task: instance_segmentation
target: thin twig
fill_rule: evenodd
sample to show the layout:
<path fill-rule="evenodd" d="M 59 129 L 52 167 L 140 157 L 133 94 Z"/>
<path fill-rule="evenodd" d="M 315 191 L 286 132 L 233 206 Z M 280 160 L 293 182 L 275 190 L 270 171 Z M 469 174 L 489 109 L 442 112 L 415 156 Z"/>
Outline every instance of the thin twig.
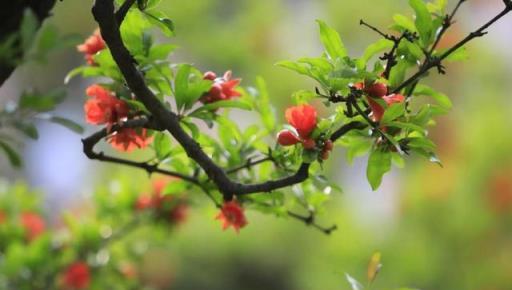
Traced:
<path fill-rule="evenodd" d="M 320 225 L 315 222 L 315 217 L 313 212 L 309 212 L 311 213 L 307 216 L 304 216 L 293 212 L 291 211 L 287 211 L 288 216 L 304 222 L 306 225 L 311 226 L 321 231 L 325 234 L 329 235 L 334 231 L 337 229 L 337 225 L 333 225 L 329 227 L 325 227 Z"/>
<path fill-rule="evenodd" d="M 227 174 L 232 174 L 244 169 L 249 169 L 254 166 L 268 161 L 273 161 L 274 159 L 270 156 L 266 156 L 268 157 L 265 157 L 255 161 L 253 161 L 249 158 L 245 164 L 235 167 L 226 171 Z"/>
<path fill-rule="evenodd" d="M 446 51 L 440 56 L 435 58 L 432 58 L 425 63 L 425 65 L 420 68 L 418 72 L 417 72 L 406 80 L 403 83 L 393 90 L 393 93 L 399 93 L 401 90 L 417 81 L 420 78 L 427 72 L 434 67 L 438 67 L 441 65 L 441 61 L 443 60 L 470 41 L 478 37 L 480 37 L 486 34 L 485 30 L 488 28 L 511 11 L 512 11 L 512 5 L 507 5 L 504 10 L 490 20 L 475 31 L 470 33 L 456 44 Z"/>
<path fill-rule="evenodd" d="M 125 1 L 120 7 L 115 14 L 116 19 L 119 24 L 122 23 L 126 15 L 133 4 L 134 4 L 136 0 L 125 0 Z"/>

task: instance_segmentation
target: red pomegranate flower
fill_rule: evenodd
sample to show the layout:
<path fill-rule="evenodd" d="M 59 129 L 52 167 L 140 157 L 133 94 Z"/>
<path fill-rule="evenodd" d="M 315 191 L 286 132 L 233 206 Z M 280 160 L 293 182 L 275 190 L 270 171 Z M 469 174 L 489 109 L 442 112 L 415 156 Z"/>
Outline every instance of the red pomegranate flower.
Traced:
<path fill-rule="evenodd" d="M 170 215 L 170 221 L 175 224 L 181 224 L 185 222 L 188 216 L 188 208 L 187 204 L 182 201 L 181 201 L 171 210 Z"/>
<path fill-rule="evenodd" d="M 86 60 L 89 65 L 95 65 L 93 56 L 97 53 L 102 50 L 106 47 L 105 43 L 101 36 L 99 29 L 96 29 L 91 36 L 86 39 L 84 43 L 77 46 L 77 50 L 82 53 L 83 53 Z"/>
<path fill-rule="evenodd" d="M 36 238 L 42 234 L 45 230 L 45 222 L 40 215 L 32 212 L 23 212 L 21 215 L 21 223 L 25 230 L 27 239 L 30 241 L 34 240 Z"/>
<path fill-rule="evenodd" d="M 91 280 L 89 266 L 85 262 L 79 261 L 68 266 L 64 274 L 64 283 L 66 287 L 73 289 L 83 289 L 88 287 L 90 283 L 90 278 Z"/>
<path fill-rule="evenodd" d="M 211 103 L 222 100 L 229 100 L 242 95 L 242 94 L 234 89 L 239 85 L 241 79 L 231 79 L 232 75 L 232 71 L 227 71 L 222 78 L 217 78 L 215 72 L 206 72 L 203 77 L 205 79 L 214 81 L 211 88 L 205 95 L 201 97 L 200 101 L 206 104 Z"/>
<path fill-rule="evenodd" d="M 234 200 L 231 201 L 227 202 L 226 201 L 223 205 L 220 212 L 216 217 L 217 220 L 221 220 L 223 223 L 222 227 L 225 231 L 229 226 L 233 227 L 238 234 L 240 228 L 242 228 L 247 225 L 247 221 L 244 212 L 243 208 Z"/>
<path fill-rule="evenodd" d="M 308 139 L 311 133 L 315 129 L 317 122 L 317 113 L 315 108 L 307 104 L 303 104 L 305 105 L 300 105 L 291 107 L 286 110 L 285 115 L 288 122 L 291 125 L 296 129 L 300 137 L 304 139 Z"/>
<path fill-rule="evenodd" d="M 86 117 L 86 121 L 91 124 L 97 125 L 106 124 L 110 126 L 128 116 L 129 108 L 126 102 L 117 98 L 112 92 L 98 85 L 91 85 L 86 90 L 86 94 L 91 98 L 87 100 L 84 106 L 84 109 Z"/>
<path fill-rule="evenodd" d="M 148 209 L 153 207 L 153 205 L 154 205 L 152 196 L 146 193 L 142 193 L 137 199 L 135 203 L 135 208 L 140 211 Z"/>
<path fill-rule="evenodd" d="M 153 140 L 152 136 L 147 136 L 147 131 L 145 128 L 139 129 L 128 128 L 124 128 L 115 132 L 107 138 L 112 147 L 119 151 L 130 152 L 136 149 L 143 149 L 149 145 Z"/>

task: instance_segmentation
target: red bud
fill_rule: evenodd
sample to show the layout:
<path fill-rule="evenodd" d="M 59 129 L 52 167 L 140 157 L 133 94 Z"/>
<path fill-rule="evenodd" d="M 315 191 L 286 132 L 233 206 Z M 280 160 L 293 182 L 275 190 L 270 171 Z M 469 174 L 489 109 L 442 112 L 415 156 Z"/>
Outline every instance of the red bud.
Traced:
<path fill-rule="evenodd" d="M 328 139 L 329 140 L 325 141 L 324 147 L 323 150 L 326 151 L 331 151 L 333 149 L 333 145 L 334 146 L 332 141 Z"/>
<path fill-rule="evenodd" d="M 277 138 L 278 143 L 283 146 L 289 146 L 294 145 L 300 142 L 299 138 L 289 130 L 283 130 L 279 132 Z"/>
<path fill-rule="evenodd" d="M 206 80 L 212 80 L 212 81 L 216 79 L 216 77 L 217 77 L 215 73 L 211 71 L 207 71 L 209 72 L 204 73 L 203 78 Z"/>
<path fill-rule="evenodd" d="M 388 90 L 387 86 L 386 85 L 382 83 L 377 82 L 373 84 L 369 86 L 368 86 L 364 89 L 365 93 L 372 97 L 376 98 L 380 98 L 386 95 Z"/>
<path fill-rule="evenodd" d="M 315 140 L 311 139 L 307 139 L 303 141 L 303 147 L 306 149 L 313 149 L 316 147 L 316 143 Z"/>

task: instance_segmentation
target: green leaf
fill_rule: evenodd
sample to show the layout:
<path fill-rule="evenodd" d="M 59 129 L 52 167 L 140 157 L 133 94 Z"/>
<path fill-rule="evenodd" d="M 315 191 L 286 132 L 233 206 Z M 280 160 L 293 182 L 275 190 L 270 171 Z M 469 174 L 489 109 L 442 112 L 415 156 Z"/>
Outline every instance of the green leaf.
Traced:
<path fill-rule="evenodd" d="M 180 65 L 176 74 L 174 85 L 176 104 L 177 102 L 177 107 L 181 109 L 185 104 L 187 101 L 188 87 L 190 71 L 191 71 L 192 66 L 187 64 L 183 64 L 181 65 Z"/>
<path fill-rule="evenodd" d="M 21 167 L 22 165 L 22 161 L 19 154 L 8 144 L 5 142 L 1 140 L 0 141 L 0 147 L 6 154 L 11 165 L 17 168 Z"/>
<path fill-rule="evenodd" d="M 61 117 L 55 116 L 53 116 L 48 120 L 54 123 L 58 124 L 76 133 L 81 134 L 85 131 L 84 130 L 82 126 L 75 122 L 69 119 Z"/>
<path fill-rule="evenodd" d="M 430 43 L 433 33 L 434 33 L 433 28 L 433 23 L 431 15 L 427 7 L 425 2 L 422 0 L 409 0 L 409 4 L 414 10 L 416 14 L 415 25 L 420 35 L 424 47 L 427 47 Z"/>
<path fill-rule="evenodd" d="M 35 38 L 37 30 L 39 23 L 36 16 L 30 8 L 26 8 L 23 12 L 23 17 L 21 22 L 20 29 L 21 45 L 25 53 L 30 49 Z"/>
<path fill-rule="evenodd" d="M 368 159 L 367 172 L 367 178 L 373 190 L 377 190 L 381 183 L 383 175 L 388 172 L 391 168 L 391 164 L 392 156 L 390 152 L 379 150 L 381 149 L 376 149 L 371 152 Z"/>
<path fill-rule="evenodd" d="M 170 44 L 157 44 L 159 45 L 154 45 L 150 48 L 148 58 L 150 61 L 159 60 L 165 60 L 177 47 L 176 45 Z"/>
<path fill-rule="evenodd" d="M 167 134 L 160 132 L 156 132 L 154 136 L 155 136 L 153 144 L 157 158 L 160 160 L 162 160 L 168 157 L 172 149 L 172 143 L 169 136 Z"/>
<path fill-rule="evenodd" d="M 220 100 L 222 101 L 217 101 L 212 103 L 206 104 L 193 111 L 193 112 L 188 115 L 190 116 L 194 116 L 199 113 L 205 111 L 211 111 L 215 110 L 219 108 L 238 108 L 244 110 L 251 110 L 252 106 L 247 102 L 245 102 L 237 100 Z"/>
<path fill-rule="evenodd" d="M 401 14 L 396 14 L 393 16 L 393 20 L 394 20 L 396 25 L 397 25 L 403 29 L 408 30 L 411 32 L 418 32 L 414 23 L 410 18 Z"/>
<path fill-rule="evenodd" d="M 13 123 L 13 126 L 18 130 L 24 134 L 28 137 L 32 139 L 37 140 L 38 138 L 39 137 L 37 128 L 32 124 L 30 123 L 26 123 L 21 121 L 17 121 Z"/>
<path fill-rule="evenodd" d="M 393 67 L 390 74 L 389 83 L 389 87 L 394 88 L 392 87 L 396 87 L 399 85 L 404 81 L 406 74 L 407 70 L 409 67 L 408 61 L 400 60 L 397 65 Z"/>
<path fill-rule="evenodd" d="M 76 68 L 75 68 L 68 72 L 64 79 L 64 84 L 68 84 L 71 79 L 80 74 L 82 74 L 87 67 L 83 66 L 81 66 Z"/>
<path fill-rule="evenodd" d="M 296 62 L 309 64 L 311 67 L 311 69 L 314 69 L 322 73 L 326 74 L 333 70 L 334 66 L 326 59 L 321 57 L 318 58 L 304 57 L 299 59 Z"/>
<path fill-rule="evenodd" d="M 418 132 L 423 135 L 427 134 L 426 133 L 426 130 L 422 127 L 412 123 L 396 122 L 389 122 L 385 124 L 387 125 L 385 126 L 395 127 L 403 129 L 407 129 L 412 130 Z"/>
<path fill-rule="evenodd" d="M 423 95 L 431 97 L 438 103 L 441 108 L 445 109 L 449 109 L 452 107 L 452 103 L 448 96 L 446 96 L 446 95 L 436 91 L 428 86 L 421 84 L 420 84 L 415 87 L 414 95 L 419 96 Z"/>
<path fill-rule="evenodd" d="M 357 66 L 359 69 L 363 69 L 366 67 L 367 63 L 372 57 L 381 52 L 389 49 L 393 47 L 394 43 L 390 40 L 386 39 L 381 39 L 376 42 L 369 45 L 366 49 L 362 56 L 357 61 Z"/>
<path fill-rule="evenodd" d="M 176 74 L 174 86 L 174 92 L 177 106 L 180 110 L 184 108 L 187 109 L 191 108 L 201 97 L 205 93 L 211 88 L 212 81 L 208 80 L 203 80 L 200 72 L 187 63 L 180 65 Z"/>
<path fill-rule="evenodd" d="M 308 66 L 306 64 L 298 63 L 292 61 L 284 60 L 286 61 L 281 61 L 276 63 L 275 65 L 278 66 L 289 69 L 298 73 L 301 74 L 305 75 L 310 76 L 310 74 Z"/>
<path fill-rule="evenodd" d="M 393 104 L 386 109 L 382 118 L 381 121 L 382 124 L 386 124 L 396 119 L 401 116 L 405 113 L 405 105 L 402 103 L 396 103 L 398 104 Z"/>
<path fill-rule="evenodd" d="M 144 14 L 148 16 L 148 20 L 154 24 L 155 24 L 162 29 L 161 30 L 167 37 L 171 37 L 175 35 L 175 26 L 173 21 L 164 15 L 160 13 L 152 13 L 144 12 Z"/>
<path fill-rule="evenodd" d="M 436 149 L 436 145 L 430 140 L 426 138 L 414 137 L 416 138 L 407 138 L 407 146 L 413 148 L 418 148 L 423 149 L 430 152 L 434 151 Z"/>
<path fill-rule="evenodd" d="M 469 58 L 469 54 L 466 48 L 467 47 L 460 47 L 460 48 L 453 52 L 445 58 L 445 61 L 451 62 L 462 61 L 466 60 Z"/>
<path fill-rule="evenodd" d="M 45 94 L 41 94 L 36 92 L 29 93 L 25 91 L 21 96 L 19 101 L 19 105 L 20 109 L 27 109 L 32 110 L 38 112 L 45 112 L 50 111 L 55 109 L 56 105 L 60 103 L 65 99 L 66 95 L 65 90 L 56 89 Z"/>
<path fill-rule="evenodd" d="M 185 182 L 181 181 L 175 181 L 167 184 L 163 190 L 163 194 L 166 195 L 170 195 L 183 194 L 187 189 L 187 185 Z"/>
<path fill-rule="evenodd" d="M 262 77 L 256 77 L 256 84 L 258 91 L 257 97 L 255 101 L 255 105 L 256 109 L 259 113 L 263 123 L 268 132 L 274 132 L 276 125 L 276 118 L 272 107 L 270 104 L 270 98 L 265 81 Z"/>
<path fill-rule="evenodd" d="M 135 100 L 122 99 L 131 107 L 129 108 L 131 108 L 135 110 L 143 112 L 147 114 L 151 114 L 149 112 L 142 102 Z"/>
<path fill-rule="evenodd" d="M 347 56 L 347 52 L 337 31 L 330 27 L 324 22 L 320 20 L 316 20 L 319 25 L 320 33 L 320 38 L 325 48 L 327 53 L 331 59 L 343 58 L 343 57 Z"/>

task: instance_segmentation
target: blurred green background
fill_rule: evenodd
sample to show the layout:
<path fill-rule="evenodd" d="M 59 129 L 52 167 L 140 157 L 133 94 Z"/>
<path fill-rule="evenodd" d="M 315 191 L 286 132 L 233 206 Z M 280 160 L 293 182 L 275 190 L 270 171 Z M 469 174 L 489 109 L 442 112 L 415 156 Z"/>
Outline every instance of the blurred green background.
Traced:
<path fill-rule="evenodd" d="M 448 76 L 432 75 L 428 82 L 454 99 L 454 109 L 448 116 L 438 119 L 437 127 L 432 130 L 444 168 L 413 158 L 407 159 L 406 169 L 395 169 L 386 176 L 382 188 L 373 193 L 365 180 L 365 158 L 357 159 L 352 166 L 347 166 L 341 148 L 327 163 L 327 172 L 344 189 L 344 193 L 333 195 L 328 209 L 318 222 L 328 225 L 336 223 L 339 229 L 328 237 L 295 221 L 248 213 L 249 225 L 238 235 L 220 230 L 213 205 L 201 202 L 192 210 L 191 219 L 145 261 L 142 267 L 172 272 L 172 281 L 163 283 L 160 289 L 298 289 L 349 289 L 344 272 L 364 281 L 366 276 L 366 266 L 372 253 L 377 250 L 382 251 L 384 267 L 372 289 L 388 289 L 401 286 L 423 289 L 512 290 L 512 131 L 510 127 L 512 111 L 512 59 L 510 31 L 512 19 L 507 17 L 490 30 L 490 34 L 469 45 L 470 60 L 447 67 Z M 338 30 L 353 56 L 360 55 L 365 46 L 377 39 L 377 34 L 358 25 L 361 18 L 382 29 L 388 26 L 394 13 L 412 14 L 405 0 L 237 0 L 163 0 L 160 7 L 175 21 L 177 37 L 171 41 L 180 47 L 172 61 L 194 63 L 204 70 L 223 71 L 232 69 L 235 76 L 242 77 L 244 86 L 253 85 L 256 76 L 264 77 L 278 112 L 291 103 L 290 96 L 293 91 L 313 86 L 305 78 L 273 65 L 279 60 L 318 55 L 322 52 L 314 19 L 323 19 Z M 26 167 L 22 172 L 12 171 L 2 159 L 0 173 L 4 178 L 24 180 L 45 192 L 46 207 L 54 212 L 53 220 L 57 220 L 59 210 L 82 204 L 96 186 L 122 176 L 145 182 L 149 179 L 141 172 L 89 161 L 82 155 L 80 138 L 59 127 L 41 124 L 41 139 L 37 142 L 27 144 L 25 150 Z M 3 102 L 28 87 L 45 89 L 60 85 L 67 71 L 82 63 L 82 55 L 71 49 L 53 54 L 47 66 L 22 66 L 0 91 Z M 89 12 L 93 1 L 58 1 L 51 21 L 64 33 L 78 33 L 86 37 L 96 26 Z M 463 6 L 454 28 L 443 45 L 449 45 L 492 17 L 503 5 L 502 0 L 472 1 Z M 77 77 L 68 86 L 69 99 L 60 109 L 61 114 L 82 121 L 83 90 L 87 84 Z"/>

